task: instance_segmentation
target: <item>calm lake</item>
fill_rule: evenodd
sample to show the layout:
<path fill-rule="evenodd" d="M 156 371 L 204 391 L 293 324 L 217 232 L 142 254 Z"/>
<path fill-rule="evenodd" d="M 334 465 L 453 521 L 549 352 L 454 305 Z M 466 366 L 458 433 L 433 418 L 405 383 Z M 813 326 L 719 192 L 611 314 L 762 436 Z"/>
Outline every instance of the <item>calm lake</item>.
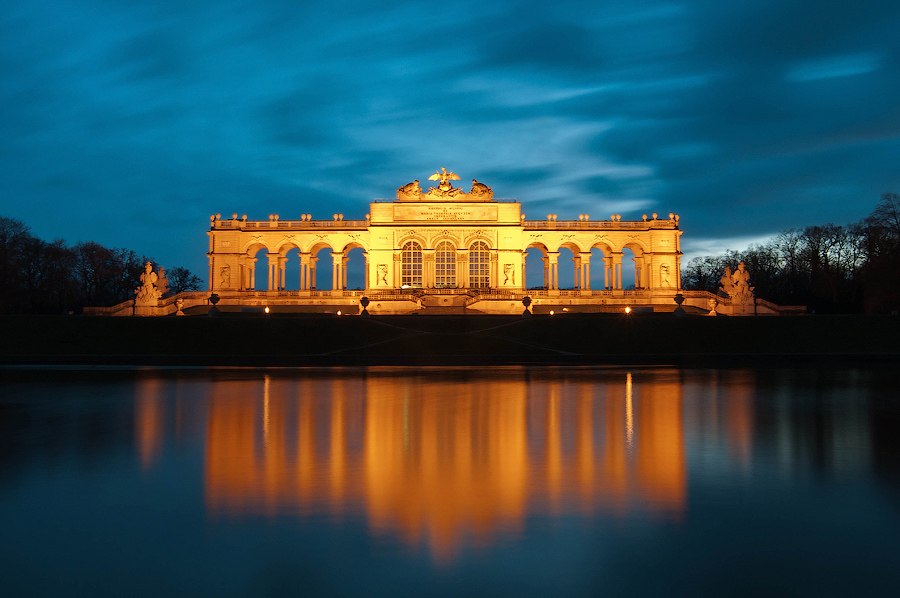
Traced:
<path fill-rule="evenodd" d="M 0 591 L 7 596 L 483 595 L 824 596 L 892 595 L 900 582 L 900 398 L 895 367 L 684 369 L 668 368 L 403 368 L 228 370 L 0 370 Z"/>

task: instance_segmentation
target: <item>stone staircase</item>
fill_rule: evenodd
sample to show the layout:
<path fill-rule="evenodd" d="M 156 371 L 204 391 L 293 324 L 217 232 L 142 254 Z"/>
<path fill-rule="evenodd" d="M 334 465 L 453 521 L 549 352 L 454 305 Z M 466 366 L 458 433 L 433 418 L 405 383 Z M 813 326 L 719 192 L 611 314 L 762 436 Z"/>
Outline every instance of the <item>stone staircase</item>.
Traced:
<path fill-rule="evenodd" d="M 466 313 L 466 304 L 467 294 L 427 294 L 422 297 L 422 304 L 425 309 L 419 312 L 425 315 L 462 315 Z"/>

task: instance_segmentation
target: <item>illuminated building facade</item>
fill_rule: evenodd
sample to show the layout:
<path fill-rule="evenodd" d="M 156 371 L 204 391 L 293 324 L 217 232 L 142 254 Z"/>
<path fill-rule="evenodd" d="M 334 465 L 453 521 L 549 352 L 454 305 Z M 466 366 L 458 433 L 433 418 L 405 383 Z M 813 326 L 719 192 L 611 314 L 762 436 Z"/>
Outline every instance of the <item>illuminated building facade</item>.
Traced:
<path fill-rule="evenodd" d="M 521 299 L 528 294 L 536 304 L 663 304 L 674 307 L 673 298 L 680 290 L 680 231 L 676 214 L 663 218 L 644 215 L 641 221 L 622 221 L 620 214 L 599 222 L 582 213 L 577 220 L 559 221 L 554 213 L 541 220 L 526 220 L 518 200 L 494 198 L 492 188 L 474 180 L 468 192 L 452 185 L 460 177 L 443 169 L 429 178 L 437 183 L 424 191 L 417 180 L 398 189 L 395 199 L 373 201 L 365 220 L 344 220 L 341 213 L 326 221 L 313 220 L 311 214 L 302 214 L 299 220 L 283 220 L 272 214 L 266 222 L 212 215 L 209 233 L 209 290 L 220 296 L 223 305 L 236 302 L 245 305 L 258 300 L 327 305 L 354 304 L 365 293 L 374 303 L 370 311 L 399 312 L 430 306 L 471 306 L 483 311 L 522 313 Z M 347 290 L 348 253 L 360 247 L 364 264 L 364 290 Z M 559 278 L 560 250 L 571 250 L 575 276 L 570 289 L 561 291 Z M 542 281 L 526 280 L 526 259 L 531 248 L 539 250 L 544 271 Z M 299 289 L 287 289 L 287 269 L 299 268 Z M 591 269 L 603 268 L 603 289 L 591 289 Z M 634 290 L 623 288 L 623 268 L 634 268 Z M 257 268 L 267 267 L 267 289 L 257 289 Z M 325 263 L 317 255 L 324 249 L 330 250 L 330 261 Z M 625 249 L 634 257 L 623 263 Z M 264 249 L 266 266 L 257 256 Z M 295 250 L 296 259 L 287 258 Z"/>

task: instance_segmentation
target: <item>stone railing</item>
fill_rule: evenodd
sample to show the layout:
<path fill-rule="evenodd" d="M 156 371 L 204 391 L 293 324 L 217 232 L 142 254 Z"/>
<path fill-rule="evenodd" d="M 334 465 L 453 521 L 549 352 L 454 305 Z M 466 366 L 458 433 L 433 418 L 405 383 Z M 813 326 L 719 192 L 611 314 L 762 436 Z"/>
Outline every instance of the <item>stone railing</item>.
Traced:
<path fill-rule="evenodd" d="M 583 229 L 589 230 L 598 229 L 631 229 L 648 230 L 652 228 L 666 228 L 673 229 L 677 228 L 677 222 L 673 220 L 622 221 L 567 221 L 543 220 L 533 221 L 525 220 L 523 223 L 525 230 L 560 230 Z"/>
<path fill-rule="evenodd" d="M 370 225 L 368 220 L 299 221 L 293 220 L 252 221 L 234 220 L 216 220 L 212 222 L 212 229 L 233 229 L 238 230 L 259 229 L 290 230 L 303 229 L 344 229 L 365 230 Z"/>

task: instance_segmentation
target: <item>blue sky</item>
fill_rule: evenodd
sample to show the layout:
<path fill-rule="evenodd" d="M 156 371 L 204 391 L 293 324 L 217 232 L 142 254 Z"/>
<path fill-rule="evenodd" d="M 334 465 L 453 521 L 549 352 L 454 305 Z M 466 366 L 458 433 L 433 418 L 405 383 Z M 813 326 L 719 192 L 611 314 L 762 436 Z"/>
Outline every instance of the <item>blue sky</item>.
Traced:
<path fill-rule="evenodd" d="M 397 187 L 443 167 L 492 186 L 498 197 L 518 197 L 528 218 L 622 215 L 623 219 L 640 219 L 642 213 L 680 213 L 686 257 L 759 241 L 788 228 L 828 222 L 847 223 L 868 215 L 884 191 L 900 192 L 900 3 L 893 1 L 790 0 L 743 2 L 426 2 L 28 1 L 5 5 L 0 21 L 0 214 L 25 221 L 41 238 L 99 242 L 152 256 L 165 266 L 185 265 L 205 279 L 208 215 L 237 213 L 261 220 L 276 212 L 285 220 L 310 212 L 314 218 L 363 218 L 373 197 L 391 197 Z"/>

